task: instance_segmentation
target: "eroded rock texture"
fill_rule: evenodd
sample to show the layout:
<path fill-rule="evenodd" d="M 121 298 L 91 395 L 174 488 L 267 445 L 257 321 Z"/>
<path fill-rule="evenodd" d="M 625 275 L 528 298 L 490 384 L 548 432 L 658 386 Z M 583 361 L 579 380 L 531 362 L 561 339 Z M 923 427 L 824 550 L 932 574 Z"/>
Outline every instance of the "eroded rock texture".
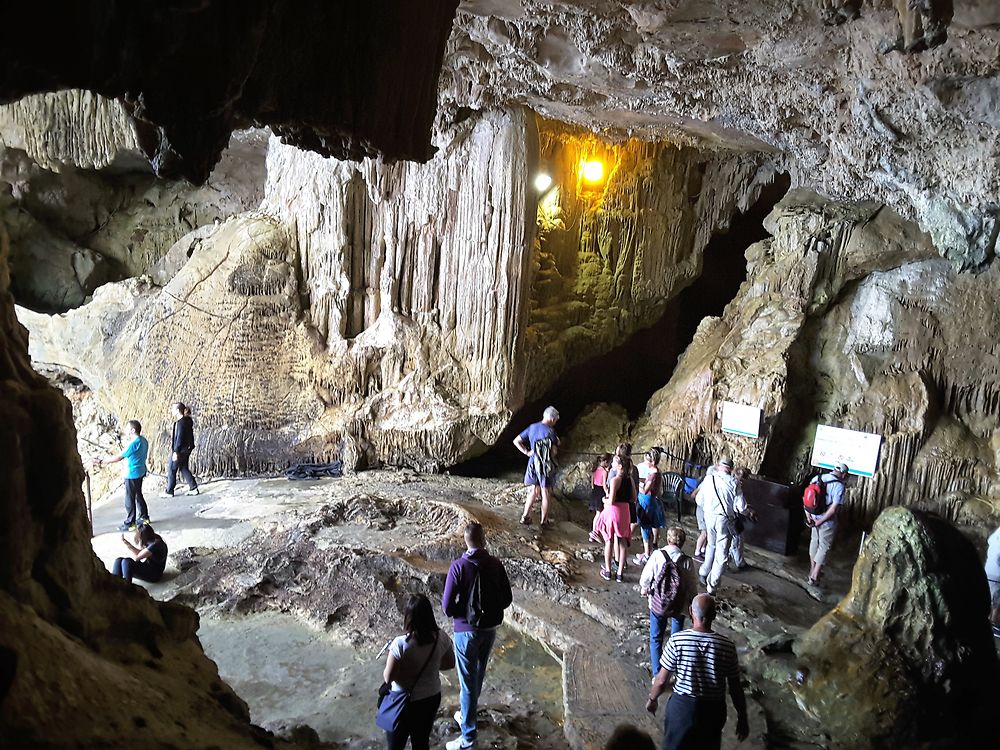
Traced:
<path fill-rule="evenodd" d="M 270 141 L 261 211 L 236 217 L 169 252 L 152 273 L 162 289 L 141 279 L 100 288 L 92 302 L 63 316 L 21 315 L 33 331 L 32 352 L 36 362 L 63 367 L 83 380 L 121 419 L 140 418 L 153 442 L 155 462 L 166 454 L 169 404 L 180 398 L 198 413 L 198 470 L 228 472 L 269 470 L 299 459 L 325 459 L 353 451 L 376 460 L 438 469 L 492 445 L 517 407 L 549 386 L 565 368 L 614 346 L 620 337 L 657 319 L 669 299 L 700 274 L 702 248 L 738 207 L 752 200 L 773 174 L 753 157 L 709 158 L 693 150 L 635 141 L 610 144 L 582 131 L 542 121 L 519 109 L 480 115 L 455 127 L 437 157 L 425 165 L 339 162 Z M 540 163 L 552 171 L 557 187 L 543 197 L 541 229 L 536 232 L 536 195 L 528 180 Z M 583 157 L 605 160 L 607 180 L 593 190 L 575 181 Z"/>
<path fill-rule="evenodd" d="M 976 550 L 956 529 L 939 518 L 896 507 L 880 515 L 855 567 L 851 591 L 842 602 L 796 641 L 795 650 L 806 679 L 793 688 L 800 707 L 819 724 L 833 747 L 921 747 L 986 746 L 993 741 L 988 714 L 999 698 L 1000 667 L 987 622 L 989 594 Z"/>
<path fill-rule="evenodd" d="M 997 513 L 994 506 L 974 499 L 995 494 L 996 346 L 992 332 L 997 311 L 992 297 L 1000 270 L 995 261 L 981 273 L 960 273 L 936 255 L 929 237 L 885 208 L 875 204 L 836 204 L 799 190 L 786 196 L 766 222 L 774 237 L 748 249 L 748 279 L 721 318 L 704 319 L 667 386 L 656 393 L 631 435 L 638 445 L 662 444 L 678 455 L 688 455 L 696 443 L 713 456 L 727 452 L 756 471 L 792 478 L 806 473 L 815 424 L 826 423 L 884 435 L 877 477 L 859 482 L 851 492 L 850 511 L 869 523 L 883 508 L 897 503 L 924 504 L 955 520 L 975 522 Z M 719 433 L 723 400 L 757 405 L 765 411 L 765 425 L 759 441 Z"/>
<path fill-rule="evenodd" d="M 13 101 L 30 94 L 69 88 L 86 89 L 120 100 L 137 124 L 136 139 L 158 175 L 201 183 L 208 177 L 234 130 L 264 124 L 299 146 L 343 158 L 382 155 L 387 158 L 426 160 L 432 153 L 430 135 L 442 52 L 458 0 L 415 3 L 398 0 L 376 0 L 367 3 L 291 2 L 254 0 L 247 2 L 164 3 L 135 5 L 127 2 L 38 3 L 13 7 L 5 18 L 11 29 L 46 29 L 48 44 L 41 44 L 30 34 L 11 34 L 6 46 L 9 63 L 0 76 L 0 101 Z"/>
<path fill-rule="evenodd" d="M 0 221 L 6 223 L 11 240 L 12 289 L 19 303 L 45 312 L 61 312 L 79 306 L 103 283 L 149 272 L 174 243 L 196 230 L 257 206 L 263 195 L 267 135 L 255 130 L 236 132 L 205 185 L 194 187 L 186 182 L 158 179 L 151 172 L 136 144 L 134 127 L 116 102 L 74 89 L 56 94 L 33 96 L 0 108 Z"/>
<path fill-rule="evenodd" d="M 6 263 L 8 239 L 0 224 L 0 422 L 0 481 L 5 489 L 0 509 L 0 726 L 5 747 L 120 747 L 124 737 L 151 747 L 274 747 L 268 735 L 251 727 L 246 706 L 219 678 L 214 664 L 205 657 L 196 638 L 197 616 L 184 606 L 154 602 L 144 591 L 107 575 L 90 548 L 81 490 L 83 472 L 77 452 L 69 402 L 32 368 L 27 356 L 27 335 L 14 316 Z"/>
<path fill-rule="evenodd" d="M 597 3 L 578 0 L 468 0 L 460 5 L 442 73 L 442 117 L 451 118 L 459 107 L 483 108 L 516 99 L 555 119 L 710 147 L 722 143 L 741 148 L 777 150 L 794 183 L 843 200 L 875 200 L 920 223 L 942 254 L 960 265 L 979 266 L 994 254 L 998 221 L 996 198 L 1000 172 L 995 155 L 1000 140 L 995 93 L 1000 67 L 996 52 L 1000 11 L 993 0 L 794 0 L 780 4 L 761 0 L 651 0 Z"/>

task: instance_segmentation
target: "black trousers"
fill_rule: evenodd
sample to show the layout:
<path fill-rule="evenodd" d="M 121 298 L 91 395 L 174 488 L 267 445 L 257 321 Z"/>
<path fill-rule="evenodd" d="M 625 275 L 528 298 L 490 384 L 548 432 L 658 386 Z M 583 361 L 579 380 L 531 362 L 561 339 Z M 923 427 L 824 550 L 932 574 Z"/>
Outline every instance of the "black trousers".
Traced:
<path fill-rule="evenodd" d="M 701 699 L 686 695 L 674 693 L 669 700 L 665 714 L 663 750 L 720 750 L 722 731 L 726 721 L 726 700 L 711 700 Z"/>
<path fill-rule="evenodd" d="M 142 491 L 142 487 L 143 477 L 135 479 L 125 479 L 125 505 L 126 517 L 124 523 L 126 525 L 132 525 L 136 524 L 138 519 L 148 520 L 149 516 L 148 509 Z"/>
<path fill-rule="evenodd" d="M 151 582 L 158 582 L 162 577 L 163 573 L 162 569 L 146 561 L 137 561 L 130 558 L 122 558 L 120 557 L 115 560 L 112 571 L 113 575 L 121 577 L 131 583 L 133 578 L 137 578 L 144 581 Z"/>
<path fill-rule="evenodd" d="M 441 693 L 416 701 L 409 702 L 403 713 L 399 727 L 395 732 L 386 732 L 387 750 L 403 750 L 408 738 L 411 743 L 412 750 L 429 750 L 429 738 L 441 700 Z"/>
<path fill-rule="evenodd" d="M 189 489 L 196 489 L 198 485 L 188 465 L 190 455 L 190 451 L 185 452 L 176 452 L 177 460 L 175 461 L 172 452 L 167 469 L 167 480 L 166 493 L 173 494 L 176 484 L 176 480 L 177 472 L 180 472 Z"/>

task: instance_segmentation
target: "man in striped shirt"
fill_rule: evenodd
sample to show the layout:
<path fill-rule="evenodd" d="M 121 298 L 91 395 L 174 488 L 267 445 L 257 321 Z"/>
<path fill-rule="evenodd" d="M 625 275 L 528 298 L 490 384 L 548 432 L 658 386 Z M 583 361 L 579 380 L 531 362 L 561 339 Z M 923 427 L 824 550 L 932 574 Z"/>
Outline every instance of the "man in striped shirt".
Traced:
<path fill-rule="evenodd" d="M 739 667 L 735 644 L 728 638 L 712 631 L 711 626 L 716 614 L 715 601 L 710 595 L 700 593 L 691 603 L 692 628 L 672 635 L 662 654 L 659 671 L 653 683 L 646 707 L 651 714 L 656 714 L 659 696 L 665 691 L 670 674 L 676 675 L 673 693 L 666 708 L 663 750 L 681 750 L 687 748 L 702 750 L 719 750 L 726 717 L 725 693 L 727 688 L 737 713 L 736 733 L 739 740 L 745 739 L 749 733 L 745 696 L 739 680 Z"/>

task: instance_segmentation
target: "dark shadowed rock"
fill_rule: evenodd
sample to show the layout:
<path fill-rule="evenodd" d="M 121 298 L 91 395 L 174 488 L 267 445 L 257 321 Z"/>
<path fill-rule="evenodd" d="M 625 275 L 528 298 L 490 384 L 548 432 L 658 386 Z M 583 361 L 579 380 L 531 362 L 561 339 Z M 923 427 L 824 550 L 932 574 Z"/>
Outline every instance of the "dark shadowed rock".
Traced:
<path fill-rule="evenodd" d="M 969 747 L 986 747 L 986 714 L 1000 697 L 1000 672 L 988 622 L 989 593 L 977 552 L 958 530 L 938 517 L 898 507 L 885 510 L 876 522 L 854 571 L 852 589 L 840 604 L 801 637 L 795 647 L 805 679 L 793 687 L 799 706 L 822 725 L 836 747 L 883 747 L 949 746 L 958 741 L 973 741 Z"/>

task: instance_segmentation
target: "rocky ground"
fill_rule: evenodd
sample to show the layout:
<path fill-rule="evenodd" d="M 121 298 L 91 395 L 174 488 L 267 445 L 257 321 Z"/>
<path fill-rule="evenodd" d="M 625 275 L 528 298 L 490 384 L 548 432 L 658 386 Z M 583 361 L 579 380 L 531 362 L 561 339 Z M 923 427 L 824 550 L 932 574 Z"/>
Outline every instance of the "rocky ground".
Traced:
<path fill-rule="evenodd" d="M 632 721 L 658 734 L 658 724 L 642 712 L 648 683 L 646 605 L 637 592 L 638 568 L 629 568 L 624 585 L 599 579 L 600 549 L 586 540 L 589 515 L 581 502 L 559 501 L 551 529 L 517 524 L 522 488 L 505 481 L 385 471 L 311 482 L 270 479 L 208 482 L 199 497 L 158 498 L 162 479 L 146 480 L 151 517 L 171 549 L 167 575 L 160 584 L 145 584 L 154 597 L 187 603 L 200 611 L 202 646 L 250 706 L 254 720 L 279 734 L 312 737 L 343 747 L 377 747 L 370 700 L 379 681 L 378 648 L 399 629 L 401 603 L 408 592 L 421 591 L 438 600 L 449 560 L 462 550 L 461 530 L 472 519 L 485 523 L 493 552 L 504 558 L 516 591 L 480 715 L 487 746 L 533 748 L 598 747 L 617 721 Z M 805 561 L 748 549 L 750 570 L 723 578 L 719 625 L 739 642 L 752 706 L 752 747 L 801 744 L 808 726 L 786 686 L 797 671 L 789 644 L 845 593 L 856 546 L 845 539 L 824 591 L 805 587 Z M 108 567 L 121 549 L 115 529 L 121 514 L 121 497 L 113 493 L 96 504 L 94 549 Z M 454 678 L 445 676 L 445 698 L 435 732 L 443 739 L 454 731 L 447 718 L 458 704 Z M 693 518 L 684 517 L 684 525 L 692 532 Z"/>

